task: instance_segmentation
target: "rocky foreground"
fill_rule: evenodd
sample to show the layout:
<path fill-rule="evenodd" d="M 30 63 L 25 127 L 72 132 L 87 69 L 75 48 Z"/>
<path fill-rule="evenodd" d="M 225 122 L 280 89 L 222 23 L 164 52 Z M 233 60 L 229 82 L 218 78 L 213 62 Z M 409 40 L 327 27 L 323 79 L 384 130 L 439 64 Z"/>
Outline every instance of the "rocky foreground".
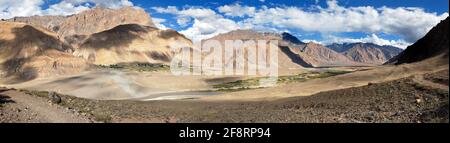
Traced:
<path fill-rule="evenodd" d="M 70 96 L 51 94 L 47 92 L 41 92 L 7 89 L 0 89 L 0 122 L 350 122 L 354 123 L 377 122 L 400 122 L 419 123 L 438 122 L 449 123 L 448 69 L 436 73 L 414 76 L 389 82 L 370 84 L 365 86 L 326 92 L 306 97 L 296 97 L 272 101 L 245 102 L 233 101 L 206 101 L 194 99 L 188 100 L 164 101 L 103 101 L 82 99 Z"/>

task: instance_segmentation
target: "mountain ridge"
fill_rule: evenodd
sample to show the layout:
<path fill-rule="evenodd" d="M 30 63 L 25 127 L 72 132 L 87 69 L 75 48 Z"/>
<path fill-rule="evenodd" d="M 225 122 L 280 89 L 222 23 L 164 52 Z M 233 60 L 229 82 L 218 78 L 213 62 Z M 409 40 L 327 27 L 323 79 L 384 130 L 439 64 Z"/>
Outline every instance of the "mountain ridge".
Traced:
<path fill-rule="evenodd" d="M 325 46 L 346 56 L 354 61 L 362 63 L 377 65 L 380 65 L 384 63 L 390 59 L 396 56 L 401 52 L 403 51 L 403 50 L 397 47 L 392 46 L 388 45 L 383 45 L 383 46 L 372 43 L 368 43 L 359 42 L 355 43 L 345 43 L 339 44 L 335 43 Z"/>
<path fill-rule="evenodd" d="M 79 35 L 88 35 L 96 33 L 110 29 L 115 27 L 119 25 L 130 24 L 137 24 L 149 26 L 156 27 L 153 22 L 151 16 L 142 9 L 133 7 L 124 7 L 117 9 L 113 9 L 100 7 L 96 7 L 91 9 L 80 12 L 80 13 L 67 16 L 41 16 L 19 17 L 8 19 L 5 21 L 16 22 L 20 22 L 35 26 L 44 28 L 50 31 L 57 33 L 60 38 L 63 39 L 68 36 Z"/>
<path fill-rule="evenodd" d="M 303 67 L 342 66 L 363 65 L 361 64 L 350 60 L 346 57 L 338 53 L 319 44 L 311 43 L 304 43 L 299 40 L 294 36 L 290 34 L 285 32 L 280 34 L 274 33 L 260 32 L 253 30 L 246 29 L 248 30 L 236 30 L 221 34 L 211 38 L 210 39 L 218 40 L 223 42 L 225 40 L 278 40 L 279 48 L 280 49 L 279 53 L 285 54 L 279 56 L 280 61 L 284 61 L 285 63 L 280 63 L 280 67 L 288 63 L 292 66 L 294 65 Z"/>
<path fill-rule="evenodd" d="M 153 27 L 134 24 L 127 24 L 125 25 L 120 25 L 108 30 L 93 34 L 87 37 L 79 46 L 73 54 L 76 56 L 82 57 L 87 60 L 97 65 L 108 65 L 126 63 L 150 63 L 169 64 L 175 53 L 170 49 L 171 44 L 177 42 L 182 42 L 187 45 L 191 45 L 191 41 L 181 34 L 173 30 L 161 30 Z"/>
<path fill-rule="evenodd" d="M 408 48 L 397 56 L 386 62 L 385 64 L 396 64 L 412 63 L 428 59 L 436 56 L 443 55 L 448 59 L 449 53 L 449 16 L 431 29 L 427 34 L 412 45 L 407 47 Z"/>
<path fill-rule="evenodd" d="M 99 7 L 69 16 L 44 16 L 18 17 L 3 21 L 1 21 L 0 30 L 0 77 L 9 77 L 6 82 L 19 82 L 31 80 L 38 78 L 64 74 L 76 74 L 90 69 L 96 65 L 107 65 L 123 63 L 159 63 L 168 64 L 173 56 L 170 46 L 171 42 L 180 41 L 191 45 L 191 41 L 184 36 L 173 30 L 161 30 L 155 27 L 151 20 L 151 16 L 141 9 L 136 9 L 132 7 L 126 7 L 118 9 L 107 9 Z"/>
<path fill-rule="evenodd" d="M 60 41 L 54 33 L 45 30 L 21 23 L 9 22 L 0 22 L 0 31 L 3 31 L 0 35 L 0 77 L 6 78 L 10 82 L 32 80 L 39 77 L 44 77 L 58 75 L 78 73 L 79 72 L 89 68 L 91 66 L 88 62 L 81 58 L 75 57 L 69 53 L 74 50 L 71 46 Z"/>

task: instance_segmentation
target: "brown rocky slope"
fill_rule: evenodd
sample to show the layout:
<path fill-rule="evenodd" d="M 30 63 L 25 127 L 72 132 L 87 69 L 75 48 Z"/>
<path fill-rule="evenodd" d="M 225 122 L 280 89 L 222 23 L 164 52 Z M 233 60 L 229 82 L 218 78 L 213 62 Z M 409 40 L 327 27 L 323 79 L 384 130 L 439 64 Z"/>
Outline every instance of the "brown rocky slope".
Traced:
<path fill-rule="evenodd" d="M 176 41 L 191 45 L 191 42 L 182 35 L 172 30 L 160 30 L 156 28 L 152 21 L 151 16 L 142 9 L 133 7 L 125 7 L 118 9 L 112 9 L 98 7 L 70 16 L 44 16 L 16 17 L 7 21 L 20 22 L 51 31 L 52 35 L 64 45 L 72 48 L 66 52 L 90 61 L 90 63 L 101 65 L 108 65 L 122 63 L 161 63 L 168 64 L 173 56 L 169 46 Z"/>
<path fill-rule="evenodd" d="M 60 26 L 59 31 L 57 31 L 58 35 L 64 37 L 72 35 L 88 35 L 111 29 L 117 26 L 127 24 L 136 24 L 155 27 L 149 14 L 146 13 L 143 9 L 139 9 L 131 7 L 126 7 L 119 9 L 110 9 L 98 7 L 90 10 L 84 11 L 78 14 L 68 17 Z"/>
<path fill-rule="evenodd" d="M 8 19 L 8 21 L 16 22 L 20 22 L 39 27 L 45 28 L 58 34 L 58 36 L 65 38 L 75 35 L 88 35 L 111 29 L 119 25 L 130 24 L 136 24 L 155 27 L 152 21 L 151 16 L 142 9 L 137 8 L 133 7 L 125 7 L 118 9 L 113 9 L 98 7 L 73 15 L 67 16 L 42 16 L 20 17 Z"/>
<path fill-rule="evenodd" d="M 76 73 L 89 67 L 89 64 L 84 59 L 75 57 L 69 53 L 74 50 L 68 45 L 58 40 L 56 35 L 46 30 L 20 23 L 4 22 L 0 22 L 0 32 L 1 30 L 0 39 L 0 77 L 6 77 L 1 79 L 11 82 L 31 80 L 35 78 L 60 74 Z"/>
<path fill-rule="evenodd" d="M 417 41 L 417 42 L 410 46 L 404 51 L 393 59 L 389 60 L 386 64 L 396 64 L 411 63 L 420 61 L 441 55 L 443 55 L 446 60 L 448 60 L 449 50 L 449 16 L 445 20 L 441 21 L 438 25 L 433 28 L 422 38 Z"/>
<path fill-rule="evenodd" d="M 305 67 L 313 67 L 304 61 L 288 46 L 289 44 L 293 45 L 289 40 L 283 40 L 283 37 L 278 34 L 274 33 L 267 33 L 259 32 L 252 30 L 235 30 L 227 33 L 220 34 L 211 38 L 206 40 L 218 40 L 224 47 L 225 40 L 240 40 L 244 41 L 253 40 L 264 40 L 268 41 L 270 40 L 274 40 L 278 41 L 279 46 L 277 50 L 278 55 L 278 70 L 281 74 L 288 73 L 293 69 L 297 69 Z M 248 55 L 246 55 L 246 59 L 248 63 Z M 266 47 L 268 50 L 270 46 L 266 45 Z M 248 53 L 247 49 L 244 53 Z M 253 41 L 256 42 L 258 41 Z"/>
<path fill-rule="evenodd" d="M 174 30 L 162 30 L 151 27 L 134 24 L 130 24 L 126 25 L 121 25 L 111 29 L 90 35 L 87 39 L 83 41 L 73 54 L 76 56 L 82 57 L 97 65 L 108 65 L 124 63 L 154 63 L 169 64 L 174 54 L 170 48 L 171 44 L 179 42 L 183 43 L 187 45 L 192 45 L 191 41 Z"/>
<path fill-rule="evenodd" d="M 392 46 L 382 46 L 371 43 L 345 43 L 343 44 L 336 44 L 328 45 L 327 47 L 331 49 L 344 55 L 350 59 L 357 62 L 374 65 L 380 65 L 402 52 L 402 49 Z"/>
<path fill-rule="evenodd" d="M 315 67 L 338 66 L 346 66 L 363 65 L 360 63 L 358 63 L 350 59 L 343 55 L 323 46 L 323 45 L 310 42 L 304 45 L 298 46 L 296 51 L 306 62 L 314 66 Z"/>
<path fill-rule="evenodd" d="M 44 28 L 48 30 L 53 32 L 57 32 L 58 31 L 60 26 L 67 18 L 66 16 L 31 16 L 29 17 L 17 17 L 5 20 L 11 22 L 17 22 L 24 23 L 37 27 Z"/>

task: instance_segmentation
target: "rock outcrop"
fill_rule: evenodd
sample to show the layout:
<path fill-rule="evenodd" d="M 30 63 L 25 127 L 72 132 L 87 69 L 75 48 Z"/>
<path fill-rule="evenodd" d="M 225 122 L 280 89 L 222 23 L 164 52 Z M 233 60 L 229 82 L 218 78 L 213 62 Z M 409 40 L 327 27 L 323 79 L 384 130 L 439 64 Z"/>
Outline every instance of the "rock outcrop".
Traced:
<path fill-rule="evenodd" d="M 68 18 L 65 16 L 31 16 L 29 17 L 17 17 L 10 19 L 6 20 L 12 22 L 14 22 L 26 23 L 26 24 L 34 26 L 34 27 L 38 27 L 46 29 L 50 31 L 55 32 L 59 31 L 59 29 L 60 25 Z"/>

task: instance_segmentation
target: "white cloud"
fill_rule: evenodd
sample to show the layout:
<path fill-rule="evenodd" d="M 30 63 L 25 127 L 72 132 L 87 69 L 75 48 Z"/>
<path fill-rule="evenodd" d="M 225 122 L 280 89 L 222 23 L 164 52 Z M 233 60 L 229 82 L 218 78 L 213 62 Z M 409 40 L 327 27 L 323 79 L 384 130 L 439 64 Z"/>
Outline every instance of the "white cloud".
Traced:
<path fill-rule="evenodd" d="M 352 7 L 341 7 L 335 0 L 326 1 L 328 6 L 325 8 L 318 6 L 313 7 L 307 10 L 297 7 L 276 7 L 270 8 L 264 7 L 257 9 L 255 13 L 248 18 L 239 22 L 241 26 L 250 27 L 259 27 L 263 26 L 283 29 L 287 28 L 300 30 L 310 32 L 330 33 L 351 32 L 376 33 L 383 33 L 387 34 L 398 35 L 409 42 L 414 42 L 425 34 L 435 25 L 441 20 L 448 17 L 448 13 L 439 14 L 426 12 L 421 8 L 402 7 L 394 8 L 385 7 L 375 8 L 370 6 Z"/>
<path fill-rule="evenodd" d="M 44 0 L 0 0 L 0 18 L 7 19 L 19 16 L 47 15 L 68 15 L 75 14 L 80 12 L 91 8 L 92 6 L 87 3 L 92 3 L 96 6 L 100 6 L 108 8 L 118 8 L 126 6 L 133 6 L 133 3 L 128 0 L 63 0 L 58 3 L 51 5 L 46 9 L 41 8 L 44 4 Z"/>
<path fill-rule="evenodd" d="M 171 6 L 165 8 L 159 7 L 153 8 L 156 12 L 163 13 L 168 13 L 176 15 L 178 24 L 184 27 L 193 23 L 191 27 L 181 31 L 184 34 L 191 38 L 195 37 L 195 39 L 209 38 L 222 32 L 227 32 L 238 28 L 247 29 L 254 29 L 260 31 L 272 31 L 294 30 L 308 32 L 317 32 L 323 35 L 331 35 L 346 32 L 357 32 L 369 34 L 370 36 L 358 39 L 339 38 L 341 40 L 361 42 L 365 41 L 383 45 L 389 44 L 401 47 L 405 47 L 423 36 L 435 25 L 441 20 L 448 17 L 448 13 L 439 14 L 426 12 L 423 8 L 407 7 L 400 7 L 396 8 L 384 7 L 377 8 L 369 6 L 347 7 L 340 6 L 336 0 L 329 0 L 326 7 L 315 5 L 308 8 L 283 6 L 272 7 L 262 6 L 258 8 L 237 3 L 230 5 L 224 5 L 217 8 L 218 13 L 211 9 L 203 8 L 195 8 L 191 7 L 180 11 L 177 7 Z M 372 33 L 380 33 L 399 36 L 402 40 L 385 40 Z M 242 20 L 234 21 L 221 16 L 239 17 Z M 323 43 L 330 41 L 329 37 L 325 37 Z M 316 4 L 320 1 L 315 0 Z"/>
<path fill-rule="evenodd" d="M 189 8 L 184 10 L 178 11 L 178 13 L 176 14 L 183 16 L 195 18 L 200 19 L 208 18 L 213 17 L 220 16 L 216 14 L 216 12 L 210 9 L 204 8 Z"/>
<path fill-rule="evenodd" d="M 3 19 L 7 19 L 18 16 L 20 16 L 41 15 L 42 14 L 40 5 L 41 6 L 45 2 L 42 0 L 0 0 L 0 18 Z"/>
<path fill-rule="evenodd" d="M 173 6 L 168 6 L 167 8 L 161 7 L 153 7 L 152 9 L 159 13 L 165 13 L 176 14 L 178 11 L 177 7 Z"/>
<path fill-rule="evenodd" d="M 158 7 L 153 8 L 156 12 L 163 13 L 167 13 L 175 15 L 177 19 L 177 23 L 182 26 L 186 26 L 188 23 L 192 22 L 192 26 L 179 32 L 185 35 L 189 38 L 193 40 L 200 40 L 210 38 L 217 35 L 221 33 L 225 33 L 230 31 L 235 30 L 240 28 L 238 24 L 232 20 L 224 18 L 222 15 L 218 14 L 213 10 L 206 8 L 201 8 L 191 7 L 184 9 L 179 9 L 173 6 L 170 6 L 166 8 Z"/>
<path fill-rule="evenodd" d="M 162 23 L 166 21 L 165 19 L 157 18 L 153 17 L 152 20 L 156 27 L 160 29 L 164 30 L 168 29 L 166 26 L 162 24 Z"/>
<path fill-rule="evenodd" d="M 237 3 L 233 5 L 225 5 L 218 8 L 219 12 L 223 13 L 228 16 L 239 17 L 243 17 L 247 15 L 250 16 L 254 15 L 256 9 L 255 7 L 243 6 L 242 6 L 238 3 Z"/>
<path fill-rule="evenodd" d="M 168 6 L 167 8 L 161 7 L 153 7 L 152 9 L 159 13 L 166 13 L 173 14 L 179 17 L 186 17 L 199 18 L 199 19 L 211 17 L 217 15 L 216 12 L 210 9 L 206 8 L 202 8 L 190 7 L 186 9 L 179 10 L 177 7 L 173 6 Z"/>
<path fill-rule="evenodd" d="M 365 43 L 373 43 L 379 45 L 389 45 L 397 47 L 404 49 L 406 49 L 406 47 L 412 44 L 403 40 L 387 40 L 379 37 L 375 34 L 371 34 L 363 38 L 355 38 L 357 39 L 351 38 L 347 38 L 332 36 L 331 35 L 326 38 L 327 39 L 321 42 L 323 44 L 342 43 L 356 43 L 360 42 Z"/>
<path fill-rule="evenodd" d="M 177 24 L 179 24 L 179 25 L 184 27 L 188 26 L 188 24 L 191 20 L 191 18 L 189 17 L 180 17 L 178 18 L 177 19 Z"/>
<path fill-rule="evenodd" d="M 49 8 L 43 11 L 44 15 L 69 15 L 78 13 L 82 11 L 90 9 L 89 6 L 90 5 L 77 5 L 79 6 L 72 4 L 74 3 L 65 2 L 67 1 L 62 1 L 62 2 L 49 6 Z"/>
<path fill-rule="evenodd" d="M 303 41 L 301 42 L 308 43 L 310 42 L 320 44 L 325 44 L 320 41 L 315 40 L 311 39 L 305 39 L 300 41 Z"/>
<path fill-rule="evenodd" d="M 109 8 L 120 8 L 126 6 L 133 6 L 133 3 L 128 0 L 65 0 L 61 1 L 64 2 L 70 3 L 74 5 L 77 5 L 89 2 L 92 3 L 96 4 L 96 6 L 99 6 Z"/>

